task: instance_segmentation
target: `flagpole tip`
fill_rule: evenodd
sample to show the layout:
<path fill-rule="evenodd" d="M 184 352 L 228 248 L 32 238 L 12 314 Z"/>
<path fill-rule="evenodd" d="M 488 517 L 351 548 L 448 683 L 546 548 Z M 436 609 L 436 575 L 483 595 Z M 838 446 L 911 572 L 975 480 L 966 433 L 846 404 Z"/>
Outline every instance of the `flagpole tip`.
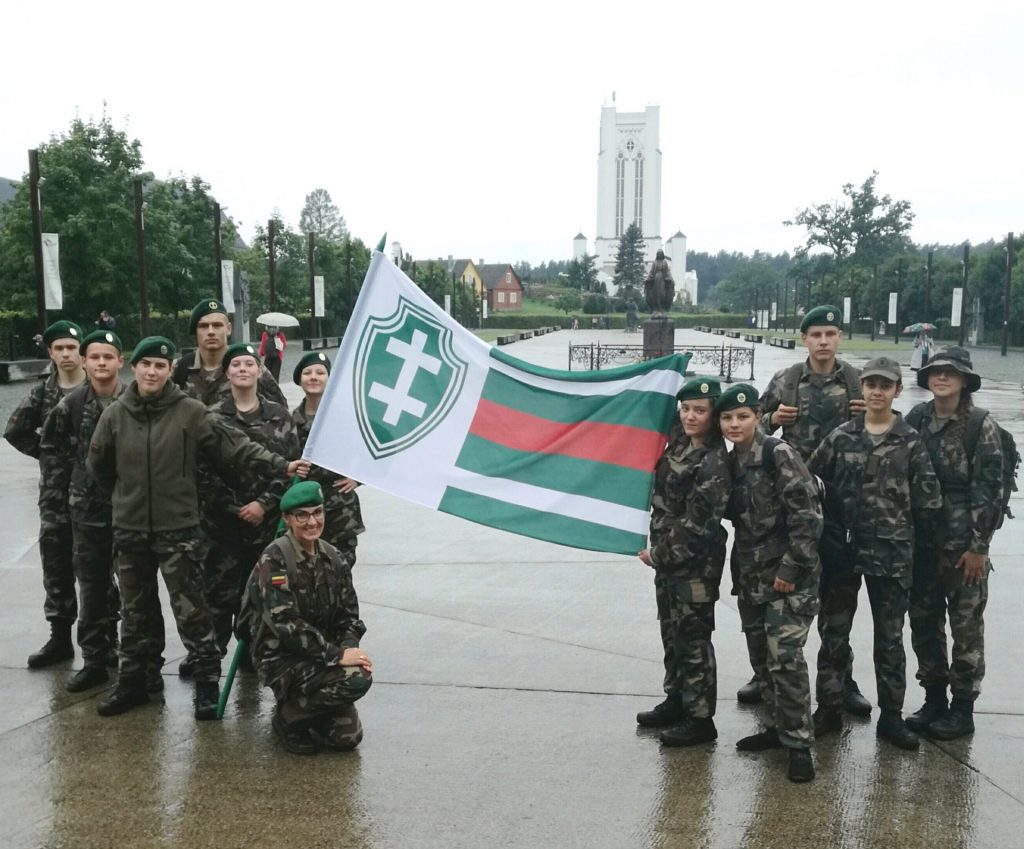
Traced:
<path fill-rule="evenodd" d="M 378 243 L 376 247 L 376 251 L 380 252 L 384 252 L 386 243 L 387 233 L 386 230 Z"/>

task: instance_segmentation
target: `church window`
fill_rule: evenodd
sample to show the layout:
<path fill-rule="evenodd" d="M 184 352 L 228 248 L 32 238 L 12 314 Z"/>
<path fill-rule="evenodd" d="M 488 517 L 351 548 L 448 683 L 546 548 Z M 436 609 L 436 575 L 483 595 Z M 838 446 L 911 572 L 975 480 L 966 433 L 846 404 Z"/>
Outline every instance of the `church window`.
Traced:
<path fill-rule="evenodd" d="M 634 220 L 642 233 L 643 231 L 643 183 L 644 161 L 643 154 L 638 154 L 635 164 L 634 210 Z"/>
<path fill-rule="evenodd" d="M 621 153 L 617 156 L 616 165 L 615 209 L 615 237 L 621 237 L 624 231 L 623 221 L 624 217 L 624 194 L 625 172 L 625 159 Z"/>

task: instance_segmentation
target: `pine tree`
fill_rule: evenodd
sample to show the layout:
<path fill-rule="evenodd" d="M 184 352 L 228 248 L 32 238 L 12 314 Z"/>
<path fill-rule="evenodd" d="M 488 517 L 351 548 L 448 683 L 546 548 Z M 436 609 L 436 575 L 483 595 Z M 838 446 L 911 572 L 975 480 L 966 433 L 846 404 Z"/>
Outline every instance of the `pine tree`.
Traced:
<path fill-rule="evenodd" d="M 642 233 L 638 225 L 634 222 L 629 225 L 620 240 L 614 274 L 614 282 L 618 289 L 618 296 L 627 300 L 631 298 L 636 299 L 643 283 L 646 271 L 644 255 L 645 247 Z"/>

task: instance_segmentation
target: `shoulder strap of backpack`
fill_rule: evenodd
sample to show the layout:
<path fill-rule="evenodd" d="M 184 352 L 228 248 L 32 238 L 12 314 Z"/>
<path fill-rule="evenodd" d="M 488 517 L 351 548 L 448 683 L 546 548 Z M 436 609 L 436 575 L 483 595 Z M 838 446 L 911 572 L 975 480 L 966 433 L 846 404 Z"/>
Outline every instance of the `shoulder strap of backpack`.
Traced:
<path fill-rule="evenodd" d="M 193 362 L 195 353 L 194 349 L 185 349 L 181 354 L 175 365 L 171 379 L 180 389 L 184 389 L 186 385 L 191 362 Z"/>
<path fill-rule="evenodd" d="M 919 432 L 923 423 L 925 405 L 923 404 L 918 404 L 906 415 L 905 420 L 907 424 Z"/>
<path fill-rule="evenodd" d="M 988 415 L 988 410 L 981 408 L 973 407 L 970 411 L 966 425 L 964 443 L 968 461 L 969 478 L 973 480 L 973 463 L 974 457 L 980 437 L 983 421 Z"/>
<path fill-rule="evenodd" d="M 84 415 L 84 409 L 88 384 L 88 382 L 69 393 L 66 397 L 66 402 L 68 406 L 71 418 L 73 436 L 77 439 Z"/>
<path fill-rule="evenodd" d="M 797 390 L 804 365 L 801 361 L 789 367 L 786 371 L 783 379 L 780 394 L 780 400 L 782 404 L 793 407 L 798 406 Z"/>
<path fill-rule="evenodd" d="M 765 438 L 763 445 L 762 466 L 774 480 L 776 471 L 775 454 L 776 447 L 782 440 L 770 436 Z"/>

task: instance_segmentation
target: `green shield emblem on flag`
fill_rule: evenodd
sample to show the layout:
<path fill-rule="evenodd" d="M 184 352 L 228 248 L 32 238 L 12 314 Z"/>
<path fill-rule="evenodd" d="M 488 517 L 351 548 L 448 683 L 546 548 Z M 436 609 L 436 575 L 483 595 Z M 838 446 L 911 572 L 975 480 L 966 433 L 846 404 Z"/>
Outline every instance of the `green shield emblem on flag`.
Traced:
<path fill-rule="evenodd" d="M 465 381 L 468 363 L 454 354 L 452 329 L 422 308 L 400 297 L 395 313 L 385 318 L 371 317 L 362 331 L 357 348 L 353 373 L 353 388 L 356 416 L 362 438 L 374 458 L 388 457 L 410 447 L 432 431 L 445 417 L 455 403 Z"/>

